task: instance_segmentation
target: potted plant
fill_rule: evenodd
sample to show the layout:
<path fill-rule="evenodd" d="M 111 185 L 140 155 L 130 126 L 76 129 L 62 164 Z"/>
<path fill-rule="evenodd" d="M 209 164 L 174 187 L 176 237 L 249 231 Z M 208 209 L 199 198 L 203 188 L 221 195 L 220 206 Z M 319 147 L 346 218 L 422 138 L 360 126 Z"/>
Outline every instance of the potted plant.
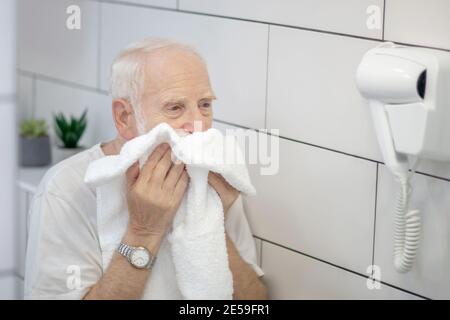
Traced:
<path fill-rule="evenodd" d="M 79 152 L 85 148 L 79 145 L 79 142 L 85 131 L 87 124 L 86 114 L 88 113 L 86 109 L 78 119 L 71 114 L 70 119 L 66 118 L 61 112 L 53 115 L 54 121 L 54 126 L 55 132 L 60 141 L 61 145 L 58 145 L 54 150 L 54 158 L 56 163 L 67 158 Z"/>
<path fill-rule="evenodd" d="M 50 142 L 46 120 L 29 119 L 22 122 L 20 126 L 20 162 L 22 166 L 45 166 L 51 164 L 51 155 Z"/>

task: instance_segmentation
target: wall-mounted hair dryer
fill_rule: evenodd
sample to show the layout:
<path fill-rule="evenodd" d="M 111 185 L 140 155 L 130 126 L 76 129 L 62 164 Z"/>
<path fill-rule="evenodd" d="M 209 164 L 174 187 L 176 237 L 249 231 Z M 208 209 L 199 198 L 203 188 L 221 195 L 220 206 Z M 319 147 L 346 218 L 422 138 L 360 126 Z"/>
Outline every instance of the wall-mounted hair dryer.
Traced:
<path fill-rule="evenodd" d="M 414 262 L 419 244 L 421 223 L 419 210 L 408 211 L 409 198 L 411 190 L 409 181 L 420 157 L 437 160 L 450 160 L 450 54 L 430 49 L 407 47 L 388 42 L 368 51 L 363 57 L 356 74 L 357 86 L 362 95 L 368 99 L 376 133 L 384 161 L 401 186 L 396 209 L 394 244 L 394 266 L 400 272 L 406 272 L 410 270 Z"/>

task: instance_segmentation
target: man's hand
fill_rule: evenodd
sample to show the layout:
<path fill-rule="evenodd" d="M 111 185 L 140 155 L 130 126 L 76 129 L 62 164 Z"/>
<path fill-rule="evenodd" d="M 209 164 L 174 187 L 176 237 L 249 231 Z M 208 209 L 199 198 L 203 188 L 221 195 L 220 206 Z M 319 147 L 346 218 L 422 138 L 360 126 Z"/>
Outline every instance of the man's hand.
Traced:
<path fill-rule="evenodd" d="M 219 195 L 221 199 L 223 206 L 225 216 L 230 208 L 234 202 L 239 196 L 240 192 L 229 184 L 221 175 L 213 172 L 209 172 L 208 177 L 208 181 L 210 185 L 214 188 Z"/>
<path fill-rule="evenodd" d="M 172 165 L 171 152 L 168 144 L 157 146 L 140 171 L 137 163 L 128 169 L 126 173 L 127 183 L 127 199 L 129 214 L 129 220 L 128 227 L 122 241 L 130 246 L 145 246 L 152 254 L 156 255 L 167 230 L 171 225 L 188 185 L 188 176 L 183 164 Z M 137 299 L 141 298 L 152 269 L 136 269 L 119 253 L 115 252 L 107 269 L 100 280 L 89 290 L 83 299 Z"/>
<path fill-rule="evenodd" d="M 173 164 L 171 160 L 171 151 L 168 144 L 161 144 L 152 152 L 147 161 L 139 171 L 138 162 L 128 169 L 126 173 L 128 190 L 127 199 L 129 214 L 129 220 L 128 229 L 124 240 L 135 241 L 144 241 L 158 239 L 158 244 L 154 250 L 159 249 L 160 242 L 164 237 L 166 232 L 170 227 L 174 217 L 179 207 L 188 184 L 188 176 L 183 163 Z"/>

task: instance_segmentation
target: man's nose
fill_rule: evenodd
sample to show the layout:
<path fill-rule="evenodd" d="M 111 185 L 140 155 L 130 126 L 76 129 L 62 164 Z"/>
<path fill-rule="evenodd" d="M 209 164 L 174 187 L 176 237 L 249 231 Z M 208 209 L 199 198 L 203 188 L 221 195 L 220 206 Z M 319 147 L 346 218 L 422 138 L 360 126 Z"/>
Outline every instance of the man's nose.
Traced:
<path fill-rule="evenodd" d="M 203 131 L 205 130 L 203 121 L 203 117 L 198 108 L 196 106 L 195 110 L 191 110 L 187 116 L 187 118 L 182 128 L 187 132 L 190 133 Z"/>

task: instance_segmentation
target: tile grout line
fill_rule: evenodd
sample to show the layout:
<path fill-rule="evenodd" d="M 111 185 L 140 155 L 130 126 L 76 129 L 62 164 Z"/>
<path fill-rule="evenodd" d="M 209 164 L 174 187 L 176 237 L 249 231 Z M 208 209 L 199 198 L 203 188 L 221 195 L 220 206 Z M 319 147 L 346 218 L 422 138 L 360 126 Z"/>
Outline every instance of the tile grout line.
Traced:
<path fill-rule="evenodd" d="M 310 254 L 308 254 L 284 245 L 261 237 L 256 235 L 252 235 L 255 237 L 259 239 L 263 242 L 266 242 L 279 247 L 290 251 L 310 258 L 324 263 L 338 268 L 349 272 L 363 277 L 366 278 L 368 277 L 358 272 L 339 265 L 322 259 L 314 256 Z"/>
<path fill-rule="evenodd" d="M 363 279 L 368 279 L 368 276 L 347 268 L 328 261 L 322 259 L 314 256 L 291 248 L 275 242 L 266 239 L 256 235 L 252 235 L 261 240 L 261 246 L 265 242 L 269 243 L 273 245 L 301 255 L 322 263 L 326 264 L 331 266 L 353 274 L 365 278 Z M 388 286 L 412 295 L 428 300 L 432 300 L 427 297 L 402 288 L 383 281 L 378 281 L 381 283 Z"/>
<path fill-rule="evenodd" d="M 353 157 L 363 160 L 372 162 L 376 163 L 380 163 L 379 161 L 361 156 L 337 150 L 307 142 L 279 135 L 272 134 L 269 130 L 264 130 L 252 128 L 222 120 L 216 118 L 212 120 L 220 123 L 233 126 L 244 129 L 257 131 L 257 132 L 281 138 L 281 139 L 290 141 L 314 147 L 332 152 L 333 152 Z"/>
<path fill-rule="evenodd" d="M 403 42 L 399 41 L 396 41 L 392 40 L 392 42 L 394 42 L 399 45 L 401 45 L 413 47 L 428 49 L 436 50 L 446 52 L 450 52 L 450 49 L 447 49 L 436 47 L 424 45 L 420 45 L 408 43 Z M 385 40 L 388 41 L 390 40 Z"/>
<path fill-rule="evenodd" d="M 39 74 L 25 70 L 17 69 L 20 75 L 27 76 L 35 79 L 66 86 L 71 88 L 93 92 L 107 96 L 109 96 L 109 92 L 104 90 L 83 85 L 72 82 L 51 77 L 45 75 Z M 279 138 L 290 141 L 333 152 L 348 156 L 362 160 L 368 161 L 384 165 L 384 162 L 353 154 L 335 149 L 330 148 L 307 142 L 283 136 L 278 135 Z M 269 135 L 277 136 L 272 134 L 268 131 L 262 131 L 259 129 L 251 128 L 241 125 L 218 119 L 212 119 L 215 121 L 224 124 L 244 129 L 253 130 Z M 445 181 L 450 182 L 450 178 L 443 177 L 420 171 L 416 171 L 416 173 L 432 178 Z M 35 84 L 34 87 L 34 91 L 33 95 L 36 96 Z M 32 98 L 35 100 L 35 97 Z M 35 104 L 35 101 L 32 102 Z"/>
<path fill-rule="evenodd" d="M 87 86 L 63 80 L 39 74 L 24 70 L 17 69 L 18 73 L 23 76 L 27 76 L 36 79 L 32 82 L 36 82 L 36 80 L 44 81 L 60 85 L 79 90 L 83 90 L 109 96 L 109 92 L 101 89 L 94 88 Z M 290 141 L 302 144 L 336 153 L 348 156 L 367 161 L 384 165 L 384 162 L 361 156 L 338 150 L 295 139 L 283 136 L 278 136 L 279 138 Z M 220 123 L 236 127 L 250 130 L 254 130 L 268 135 L 273 135 L 268 131 L 262 131 L 259 129 L 252 128 L 222 120 L 216 118 L 212 120 Z M 450 182 L 450 178 L 443 177 L 420 171 L 416 171 L 416 173 L 432 178 L 445 181 Z M 36 92 L 34 92 L 34 97 L 32 98 L 33 108 L 35 108 L 35 98 Z M 35 83 L 34 85 L 34 91 L 35 89 Z"/>
<path fill-rule="evenodd" d="M 104 90 L 83 85 L 47 76 L 24 70 L 17 69 L 18 73 L 23 76 L 27 76 L 34 79 L 32 103 L 34 112 L 35 106 L 36 86 L 35 84 L 36 80 L 44 81 L 60 85 L 79 90 L 83 90 L 109 96 L 109 92 Z M 365 157 L 334 149 L 299 140 L 296 139 L 278 135 L 279 138 L 328 151 L 336 153 L 379 164 L 384 165 L 384 162 Z M 252 128 L 222 120 L 215 118 L 214 121 L 224 124 L 236 127 L 255 131 L 269 135 L 273 135 L 268 131 L 262 131 L 259 129 Z M 420 171 L 416 171 L 415 173 L 440 180 L 450 182 L 450 178 L 443 177 Z"/>
<path fill-rule="evenodd" d="M 264 240 L 263 242 L 260 238 L 259 240 L 259 266 L 262 270 L 262 251 L 263 253 L 262 248 L 263 244 Z"/>
<path fill-rule="evenodd" d="M 108 96 L 109 92 L 105 90 L 84 85 L 69 81 L 56 78 L 49 76 L 28 71 L 20 69 L 17 69 L 17 72 L 21 75 L 30 77 L 30 78 L 38 80 L 65 86 L 71 88 L 81 90 L 98 93 L 101 94 Z"/>
<path fill-rule="evenodd" d="M 213 17 L 239 21 L 255 23 L 262 24 L 268 24 L 272 26 L 282 27 L 319 33 L 340 36 L 359 39 L 373 41 L 382 42 L 386 39 L 380 38 L 374 38 L 356 35 L 337 32 L 311 28 L 303 27 L 292 25 L 288 25 L 280 23 L 270 22 L 262 20 L 257 20 L 241 18 L 231 16 L 227 16 L 203 12 L 170 8 L 136 3 L 131 3 L 123 1 L 101 0 L 91 0 L 89 1 L 100 2 L 115 5 L 121 5 L 129 7 L 137 7 L 157 10 L 191 14 L 202 16 Z M 429 46 L 417 44 L 405 43 L 393 41 L 398 44 L 416 47 L 425 48 L 443 51 L 450 52 L 450 49 Z"/>
<path fill-rule="evenodd" d="M 310 143 L 292 138 L 287 137 L 278 135 L 274 135 L 267 131 L 263 131 L 258 129 L 246 127 L 238 124 L 230 123 L 230 122 L 218 119 L 212 119 L 216 122 L 236 127 L 244 129 L 252 130 L 269 135 L 276 136 L 284 140 L 290 141 L 306 145 L 328 151 L 348 156 L 382 165 L 385 165 L 384 162 L 365 157 L 334 149 Z M 420 171 L 415 171 L 415 173 L 440 180 L 447 181 L 445 182 L 450 182 L 450 178 L 443 177 L 435 175 Z"/>
<path fill-rule="evenodd" d="M 385 25 L 386 9 L 386 0 L 384 0 L 383 3 L 383 16 L 382 33 L 382 39 L 384 42 L 385 38 Z"/>
<path fill-rule="evenodd" d="M 266 84 L 265 91 L 265 102 L 264 121 L 264 128 L 267 128 L 267 113 L 268 99 L 268 95 L 269 71 L 269 62 L 270 42 L 270 24 L 268 24 L 267 35 L 267 49 L 266 60 L 267 58 L 266 65 L 266 77 L 265 86 Z"/>
<path fill-rule="evenodd" d="M 379 170 L 379 165 L 377 162 L 376 166 L 376 170 L 375 189 L 375 198 L 374 209 L 373 230 L 372 249 L 372 265 L 373 267 L 375 264 L 375 250 L 376 230 L 376 226 L 377 206 L 378 196 Z M 373 279 L 374 268 L 372 267 L 372 277 Z"/>
<path fill-rule="evenodd" d="M 102 40 L 102 27 L 101 29 L 102 23 L 102 13 L 103 5 L 100 1 L 100 3 L 98 3 L 98 23 L 97 28 L 98 26 L 97 39 L 97 79 L 96 84 L 98 89 L 100 89 L 101 85 L 101 52 L 102 44 L 101 46 Z"/>
<path fill-rule="evenodd" d="M 102 1 L 100 2 L 116 5 L 121 5 L 131 7 L 136 7 L 152 9 L 173 12 L 185 13 L 190 14 L 201 16 L 220 18 L 231 20 L 254 23 L 261 24 L 269 24 L 273 26 L 283 27 L 296 29 L 320 33 L 330 34 L 335 35 L 355 38 L 367 40 L 381 41 L 381 39 L 362 36 L 357 35 L 325 30 L 303 27 L 298 26 L 266 21 L 262 20 L 249 19 L 210 13 L 197 11 L 170 8 L 151 5 L 142 4 L 138 3 L 131 3 L 123 1 L 101 0 L 90 0 L 93 1 Z"/>

